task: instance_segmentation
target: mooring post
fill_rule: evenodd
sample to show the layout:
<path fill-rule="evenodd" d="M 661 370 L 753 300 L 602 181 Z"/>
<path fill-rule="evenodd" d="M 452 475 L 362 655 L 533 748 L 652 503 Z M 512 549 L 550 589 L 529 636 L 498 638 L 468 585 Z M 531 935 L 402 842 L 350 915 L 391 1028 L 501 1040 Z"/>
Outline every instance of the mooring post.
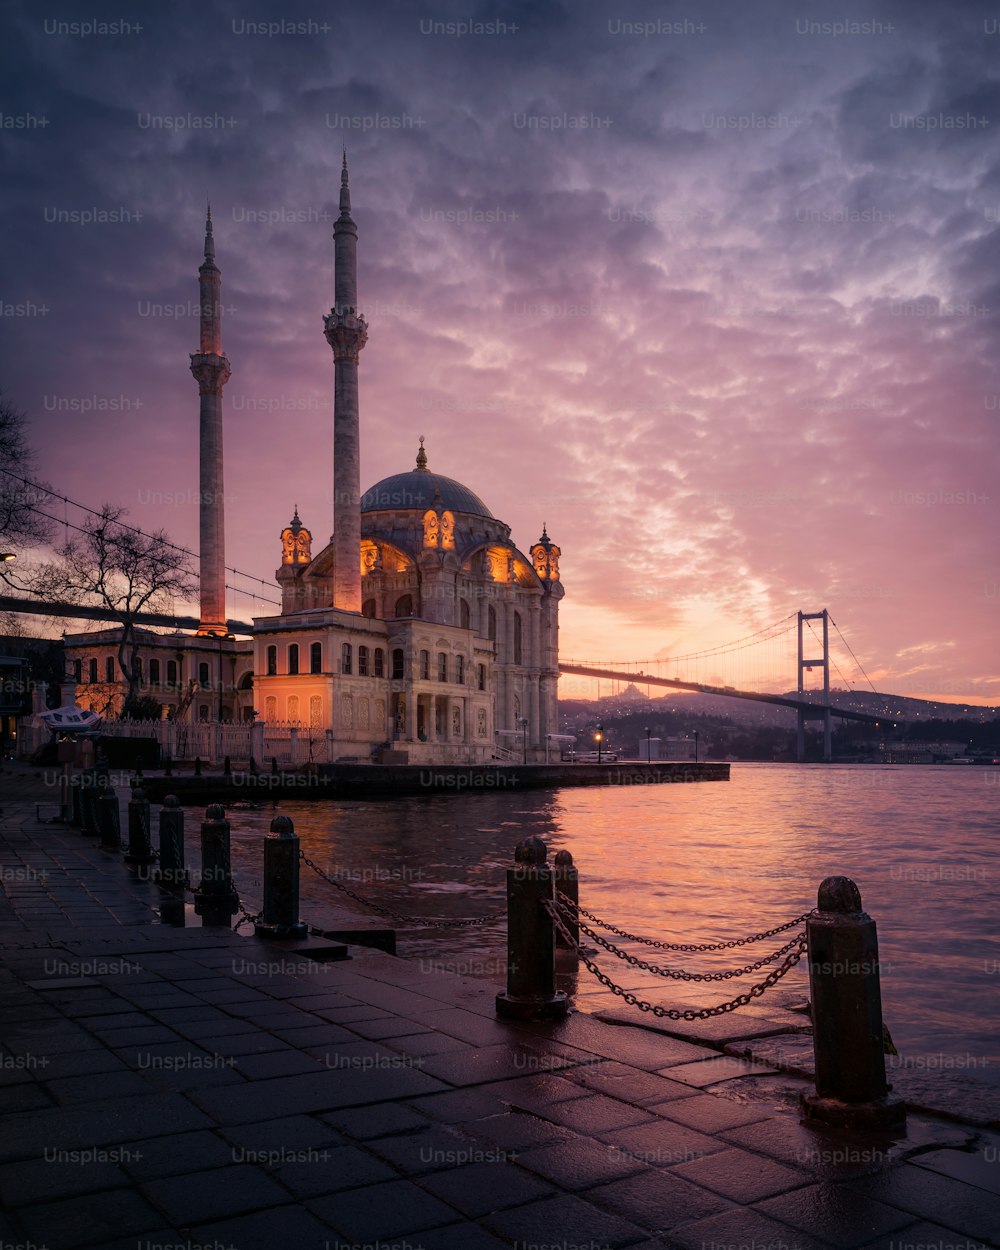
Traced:
<path fill-rule="evenodd" d="M 515 867 L 507 870 L 508 935 L 507 970 L 507 990 L 496 996 L 497 1016 L 518 1020 L 562 1019 L 569 1012 L 566 994 L 555 990 L 555 957 L 554 924 L 544 902 L 554 900 L 555 881 L 553 871 L 546 865 L 547 847 L 540 837 L 531 836 L 518 843 L 515 849 Z"/>
<path fill-rule="evenodd" d="M 159 868 L 154 874 L 154 880 L 168 886 L 181 886 L 187 883 L 188 875 L 184 862 L 184 813 L 176 796 L 171 794 L 164 797 L 163 806 L 159 814 Z"/>
<path fill-rule="evenodd" d="M 230 826 L 221 804 L 212 804 L 207 808 L 201 828 L 202 877 L 195 894 L 195 910 L 206 926 L 230 926 L 231 917 L 238 909 L 239 901 L 233 884 L 231 871 Z"/>
<path fill-rule="evenodd" d="M 142 788 L 135 788 L 132 792 L 128 805 L 128 844 L 124 858 L 126 862 L 138 864 L 148 864 L 155 860 L 150 841 L 150 805 Z"/>
<path fill-rule="evenodd" d="M 804 1117 L 847 1128 L 866 1129 L 895 1129 L 905 1125 L 905 1103 L 890 1096 L 886 1080 L 876 924 L 862 909 L 861 893 L 853 880 L 845 877 L 828 877 L 819 886 L 817 910 L 806 921 L 813 1024 L 816 1094 L 801 1096 Z"/>
<path fill-rule="evenodd" d="M 579 943 L 579 919 L 577 909 L 579 902 L 579 873 L 574 865 L 571 851 L 559 850 L 554 857 L 555 891 L 566 898 L 570 905 L 569 909 L 570 915 L 564 916 L 563 923 L 573 942 Z M 571 942 L 565 938 L 557 927 L 555 933 L 555 942 L 557 947 L 573 948 Z"/>
<path fill-rule="evenodd" d="M 272 820 L 269 833 L 264 842 L 263 908 L 261 921 L 255 924 L 255 935 L 273 938 L 304 938 L 308 936 L 307 926 L 299 920 L 299 841 L 290 818 L 279 815 Z"/>
<path fill-rule="evenodd" d="M 98 779 L 97 813 L 101 839 L 101 845 L 103 849 L 116 851 L 121 850 L 120 818 L 118 797 L 106 774 Z"/>

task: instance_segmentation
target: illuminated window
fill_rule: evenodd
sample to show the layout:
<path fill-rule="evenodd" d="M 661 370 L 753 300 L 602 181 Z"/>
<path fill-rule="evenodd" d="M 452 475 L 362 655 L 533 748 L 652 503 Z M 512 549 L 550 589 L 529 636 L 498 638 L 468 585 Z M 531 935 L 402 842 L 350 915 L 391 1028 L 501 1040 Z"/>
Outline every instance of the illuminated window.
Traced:
<path fill-rule="evenodd" d="M 342 657 L 341 670 L 343 674 L 351 675 L 352 671 L 352 645 L 345 642 L 342 646 Z"/>
<path fill-rule="evenodd" d="M 369 676 L 369 649 L 367 646 L 359 645 L 358 650 L 358 672 L 359 676 Z"/>
<path fill-rule="evenodd" d="M 310 673 L 319 675 L 322 671 L 322 642 L 313 642 L 310 647 Z"/>
<path fill-rule="evenodd" d="M 288 648 L 288 673 L 296 676 L 299 672 L 299 649 L 298 644 L 291 644 Z"/>
<path fill-rule="evenodd" d="M 277 647 L 274 645 L 269 645 L 266 651 L 266 675 L 271 676 L 276 675 L 277 671 Z"/>
<path fill-rule="evenodd" d="M 374 677 L 379 678 L 384 677 L 384 651 L 380 648 L 376 648 L 374 652 Z"/>

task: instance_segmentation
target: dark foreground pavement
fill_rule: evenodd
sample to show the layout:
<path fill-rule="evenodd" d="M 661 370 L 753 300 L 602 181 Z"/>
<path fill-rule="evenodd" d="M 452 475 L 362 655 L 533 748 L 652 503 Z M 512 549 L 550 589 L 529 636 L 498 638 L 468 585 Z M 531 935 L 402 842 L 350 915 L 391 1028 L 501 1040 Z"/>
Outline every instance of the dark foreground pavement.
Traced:
<path fill-rule="evenodd" d="M 323 965 L 283 948 L 224 931 L 155 925 L 158 891 L 74 829 L 37 822 L 29 777 L 8 771 L 0 782 L 0 1248 L 134 1250 L 173 1248 L 447 1250 L 685 1247 L 689 1250 L 805 1250 L 826 1246 L 942 1250 L 1000 1245 L 1000 1133 L 911 1114 L 907 1137 L 845 1136 L 799 1124 L 796 1078 L 780 1076 L 748 1098 L 749 1064 L 714 1049 L 578 1014 L 557 1025 L 515 1025 L 494 1020 L 493 987 L 356 947 L 349 961 Z"/>

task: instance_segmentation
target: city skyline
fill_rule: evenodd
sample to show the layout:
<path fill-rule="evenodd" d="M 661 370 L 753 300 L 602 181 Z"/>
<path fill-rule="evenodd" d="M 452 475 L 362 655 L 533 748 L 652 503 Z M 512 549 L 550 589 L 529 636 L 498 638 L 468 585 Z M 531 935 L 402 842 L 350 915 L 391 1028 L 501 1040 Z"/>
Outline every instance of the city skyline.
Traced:
<path fill-rule="evenodd" d="M 226 562 L 272 580 L 293 506 L 324 544 L 332 524 L 333 374 L 321 318 L 333 301 L 333 239 L 342 146 L 347 145 L 359 242 L 359 305 L 371 328 L 360 371 L 362 489 L 411 467 L 423 434 L 431 468 L 474 489 L 526 552 L 545 526 L 563 551 L 562 656 L 641 659 L 702 650 L 793 613 L 830 607 L 878 689 L 964 702 L 999 703 L 995 469 L 1000 400 L 995 365 L 998 158 L 989 10 L 975 6 L 957 18 L 920 5 L 847 6 L 835 17 L 724 5 L 661 16 L 509 6 L 478 20 L 452 9 L 423 17 L 393 4 L 333 19 L 300 6 L 279 19 L 254 4 L 239 18 L 211 3 L 192 16 L 140 12 L 109 33 L 74 31 L 68 6 L 43 19 L 16 5 L 7 20 L 10 78 L 0 136 L 7 174 L 2 213 L 10 248 L 1 294 L 7 343 L 0 384 L 27 417 L 42 479 L 87 504 L 124 503 L 132 523 L 198 549 L 198 395 L 187 365 L 198 344 L 197 280 L 206 199 L 212 202 L 223 305 L 223 346 L 234 371 L 224 394 Z M 229 596 L 229 615 L 247 618 L 251 601 Z"/>

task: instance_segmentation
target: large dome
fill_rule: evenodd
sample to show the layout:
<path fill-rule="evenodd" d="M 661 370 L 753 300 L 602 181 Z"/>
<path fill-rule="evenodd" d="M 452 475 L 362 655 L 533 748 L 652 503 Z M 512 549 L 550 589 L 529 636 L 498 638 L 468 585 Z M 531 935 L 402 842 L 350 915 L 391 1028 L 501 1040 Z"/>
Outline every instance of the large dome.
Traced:
<path fill-rule="evenodd" d="M 416 469 L 387 477 L 367 490 L 361 497 L 361 512 L 366 513 L 387 510 L 425 510 L 434 505 L 435 495 L 439 493 L 442 506 L 450 510 L 494 519 L 492 513 L 475 493 L 458 481 L 429 471 L 426 466 L 427 458 L 421 436 Z"/>

